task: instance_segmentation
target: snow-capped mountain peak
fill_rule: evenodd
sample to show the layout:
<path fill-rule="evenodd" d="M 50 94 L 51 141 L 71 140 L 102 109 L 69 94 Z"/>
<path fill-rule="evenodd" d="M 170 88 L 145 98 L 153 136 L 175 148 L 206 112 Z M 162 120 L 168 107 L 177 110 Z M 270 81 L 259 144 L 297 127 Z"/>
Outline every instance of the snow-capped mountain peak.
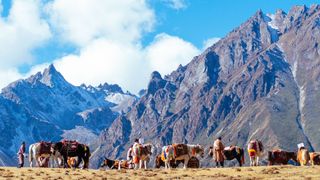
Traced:
<path fill-rule="evenodd" d="M 66 81 L 62 75 L 56 69 L 52 63 L 49 67 L 44 70 L 42 74 L 42 78 L 40 79 L 40 83 L 41 82 L 51 88 L 58 85 L 62 83 L 65 83 Z"/>

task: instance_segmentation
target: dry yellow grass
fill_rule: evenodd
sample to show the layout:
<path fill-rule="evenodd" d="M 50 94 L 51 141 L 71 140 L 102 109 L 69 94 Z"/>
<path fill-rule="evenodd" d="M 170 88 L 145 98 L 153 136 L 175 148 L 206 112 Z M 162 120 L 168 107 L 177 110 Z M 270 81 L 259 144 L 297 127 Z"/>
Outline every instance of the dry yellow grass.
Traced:
<path fill-rule="evenodd" d="M 69 169 L 35 168 L 23 168 L 21 169 L 9 167 L 0 167 L 0 179 L 24 179 L 28 180 L 35 179 L 56 180 L 61 179 L 83 179 L 87 180 L 92 179 L 96 180 L 103 179 L 179 179 L 202 179 L 200 180 L 209 179 L 320 179 L 320 166 L 310 167 L 277 166 L 271 167 L 249 167 L 237 168 L 239 167 L 231 168 L 213 168 L 191 169 L 183 170 L 185 169 L 173 169 L 169 170 L 161 169 L 137 170 L 85 170 L 75 169 L 77 170 Z"/>

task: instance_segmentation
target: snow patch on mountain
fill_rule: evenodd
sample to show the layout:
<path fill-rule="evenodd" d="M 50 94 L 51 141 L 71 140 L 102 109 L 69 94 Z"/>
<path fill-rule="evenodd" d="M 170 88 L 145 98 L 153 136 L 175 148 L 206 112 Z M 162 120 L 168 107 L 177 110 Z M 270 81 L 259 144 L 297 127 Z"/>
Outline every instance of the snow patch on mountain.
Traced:
<path fill-rule="evenodd" d="M 86 144 L 90 144 L 94 138 L 95 139 L 99 137 L 89 129 L 82 126 L 76 126 L 76 128 L 69 130 L 64 130 L 62 135 L 60 136 L 64 139 L 73 140 L 77 140 L 78 142 Z"/>
<path fill-rule="evenodd" d="M 136 97 L 128 94 L 115 93 L 111 93 L 105 97 L 105 100 L 112 103 L 116 104 L 117 105 L 111 108 L 112 110 L 120 113 L 124 111 L 124 112 L 126 111 L 132 106 L 136 99 Z"/>
<path fill-rule="evenodd" d="M 102 108 L 92 108 L 94 109 L 90 109 L 77 113 L 77 115 L 81 116 L 81 117 L 84 121 L 85 123 L 86 121 L 89 117 L 90 114 L 97 110 L 100 111 L 102 111 Z"/>
<path fill-rule="evenodd" d="M 295 61 L 292 68 L 292 72 L 294 79 L 299 87 L 297 80 L 296 76 L 297 78 L 297 71 L 298 63 L 299 62 Z"/>
<path fill-rule="evenodd" d="M 271 39 L 272 43 L 278 41 L 279 39 L 279 28 L 276 24 L 275 15 L 273 14 L 269 14 L 265 16 L 264 17 L 264 21 L 267 22 L 268 28 L 269 33 L 270 31 Z"/>
<path fill-rule="evenodd" d="M 123 101 L 127 101 L 132 98 L 132 96 L 124 94 L 116 93 L 112 93 L 105 97 L 105 100 L 111 102 L 115 104 L 119 104 L 123 102 Z"/>
<path fill-rule="evenodd" d="M 299 106 L 301 113 L 305 105 L 306 95 L 306 93 L 305 86 L 301 86 L 300 88 L 299 86 L 300 91 L 300 95 Z"/>
<path fill-rule="evenodd" d="M 269 17 L 268 24 L 272 29 L 279 30 L 279 28 L 276 24 L 276 22 L 275 15 L 273 14 L 267 14 L 267 17 Z"/>

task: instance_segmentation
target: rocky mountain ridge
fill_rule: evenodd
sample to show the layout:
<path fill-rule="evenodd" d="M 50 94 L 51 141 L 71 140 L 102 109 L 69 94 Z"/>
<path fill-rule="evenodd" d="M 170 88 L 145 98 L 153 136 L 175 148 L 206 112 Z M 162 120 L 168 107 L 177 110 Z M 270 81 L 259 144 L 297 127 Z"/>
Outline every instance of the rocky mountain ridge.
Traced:
<path fill-rule="evenodd" d="M 108 127 L 119 114 L 127 111 L 131 104 L 135 102 L 137 97 L 128 92 L 124 93 L 118 85 L 110 85 L 106 83 L 97 87 L 87 86 L 83 85 L 79 87 L 73 85 L 67 82 L 61 74 L 57 71 L 52 64 L 48 68 L 26 79 L 22 79 L 12 83 L 3 89 L 0 96 L 0 128 L 1 132 L 0 141 L 1 145 L 0 150 L 0 165 L 14 165 L 16 158 L 16 152 L 21 142 L 25 140 L 28 145 L 40 141 L 58 141 L 62 139 L 70 139 L 77 140 L 83 143 L 89 144 L 98 137 L 98 135 L 104 128 Z M 117 101 L 111 101 L 110 95 L 119 97 Z"/>
<path fill-rule="evenodd" d="M 100 138 L 95 144 L 96 149 L 92 158 L 93 164 L 97 164 L 105 156 L 112 158 L 125 157 L 126 150 L 135 138 L 141 137 L 155 145 L 159 153 L 162 146 L 173 143 L 187 143 L 202 144 L 208 147 L 216 137 L 222 136 L 226 145 L 238 145 L 244 147 L 251 139 L 256 138 L 262 140 L 268 150 L 279 148 L 292 151 L 297 149 L 297 143 L 303 142 L 310 150 L 320 150 L 319 132 L 320 126 L 318 117 L 320 112 L 317 108 L 319 103 L 319 75 L 320 51 L 318 45 L 320 41 L 320 5 L 314 5 L 309 8 L 305 6 L 295 6 L 287 13 L 279 9 L 275 14 L 266 14 L 259 10 L 248 20 L 198 56 L 194 57 L 190 63 L 185 66 L 181 66 L 175 71 L 163 78 L 158 72 L 153 72 L 146 92 L 129 112 L 118 117 L 109 128 L 100 134 Z M 208 165 L 208 160 L 203 160 L 202 165 Z"/>

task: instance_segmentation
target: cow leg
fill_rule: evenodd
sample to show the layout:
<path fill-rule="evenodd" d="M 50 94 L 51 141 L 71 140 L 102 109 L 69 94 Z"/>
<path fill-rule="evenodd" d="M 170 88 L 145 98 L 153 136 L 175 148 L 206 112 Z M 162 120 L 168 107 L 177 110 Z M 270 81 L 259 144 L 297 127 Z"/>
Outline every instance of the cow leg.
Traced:
<path fill-rule="evenodd" d="M 170 165 L 170 161 L 168 160 L 169 159 L 165 160 L 165 169 L 171 169 Z"/>
<path fill-rule="evenodd" d="M 40 157 L 42 156 L 38 157 L 38 161 L 39 167 L 42 167 L 43 166 L 41 158 L 43 157 Z"/>
<path fill-rule="evenodd" d="M 53 163 L 52 165 L 53 160 L 53 156 L 51 155 L 49 155 L 48 159 L 49 157 L 48 162 L 48 167 L 53 168 Z"/>
<path fill-rule="evenodd" d="M 33 167 L 33 157 L 29 157 L 30 168 L 31 167 Z M 29 154 L 29 156 L 30 156 L 30 155 Z"/>
<path fill-rule="evenodd" d="M 242 165 L 241 161 L 241 157 L 238 157 L 236 158 L 239 164 L 239 167 L 243 166 Z"/>
<path fill-rule="evenodd" d="M 145 159 L 144 164 L 144 168 L 147 169 L 147 161 Z"/>
<path fill-rule="evenodd" d="M 53 155 L 51 155 L 51 158 L 50 167 L 53 168 L 55 167 L 56 157 Z"/>
<path fill-rule="evenodd" d="M 256 157 L 252 157 L 252 166 L 255 166 L 256 164 Z"/>
<path fill-rule="evenodd" d="M 39 163 L 38 160 L 39 156 L 36 154 L 34 158 L 36 163 L 36 167 L 39 167 Z"/>
<path fill-rule="evenodd" d="M 86 165 L 84 156 L 78 156 L 78 160 L 74 166 L 74 168 L 78 168 L 81 162 L 83 161 L 84 168 L 85 166 Z"/>
<path fill-rule="evenodd" d="M 56 163 L 58 168 L 62 168 L 63 164 L 63 157 L 59 157 L 59 158 L 55 156 L 55 159 L 54 157 L 55 165 Z"/>
<path fill-rule="evenodd" d="M 64 167 L 64 168 L 68 168 L 68 166 L 67 159 L 68 161 L 67 157 L 68 158 L 65 154 L 63 157 L 64 161 L 63 159 Z"/>
<path fill-rule="evenodd" d="M 84 169 L 88 169 L 89 167 L 89 163 L 90 157 L 87 153 L 86 156 L 85 154 L 83 158 L 84 162 Z"/>
<path fill-rule="evenodd" d="M 186 169 L 190 158 L 188 157 L 187 156 L 184 160 L 184 169 Z"/>
<path fill-rule="evenodd" d="M 29 161 L 30 165 L 29 163 L 30 167 L 33 167 L 33 158 L 34 156 L 33 152 L 29 152 Z M 31 148 L 30 147 L 30 149 L 31 149 Z M 29 149 L 29 151 L 30 151 L 30 150 Z"/>

